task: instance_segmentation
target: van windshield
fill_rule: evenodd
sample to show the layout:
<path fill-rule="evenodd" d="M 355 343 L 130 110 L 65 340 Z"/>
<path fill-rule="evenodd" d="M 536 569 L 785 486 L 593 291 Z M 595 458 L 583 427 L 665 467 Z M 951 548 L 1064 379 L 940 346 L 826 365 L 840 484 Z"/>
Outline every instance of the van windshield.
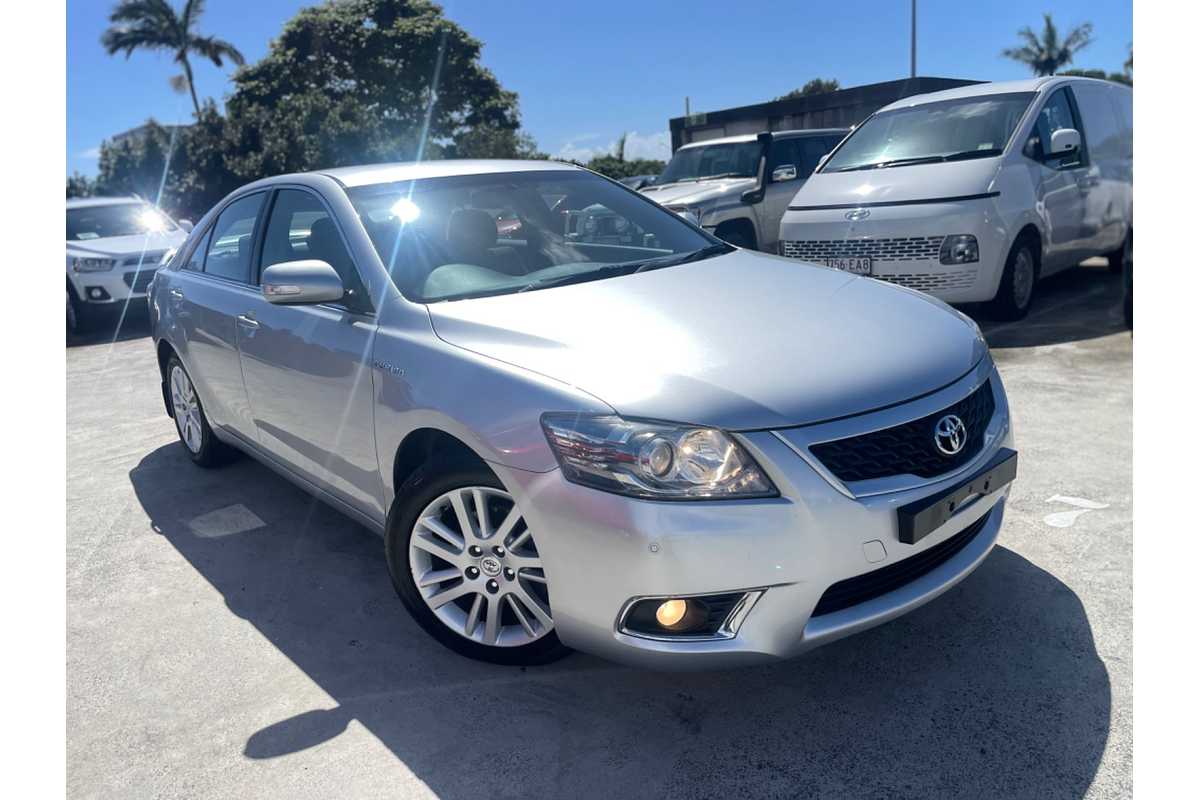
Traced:
<path fill-rule="evenodd" d="M 1007 93 L 934 102 L 879 113 L 871 117 L 856 130 L 830 158 L 821 172 L 840 172 L 998 156 L 1003 153 L 1009 140 L 1033 98 L 1034 93 Z"/>

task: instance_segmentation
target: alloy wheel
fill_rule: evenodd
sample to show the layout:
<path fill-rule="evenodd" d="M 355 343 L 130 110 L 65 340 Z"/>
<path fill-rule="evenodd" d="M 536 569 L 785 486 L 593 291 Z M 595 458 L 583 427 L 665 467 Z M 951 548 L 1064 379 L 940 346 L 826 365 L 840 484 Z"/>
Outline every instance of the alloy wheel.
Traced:
<path fill-rule="evenodd" d="M 174 416 L 180 436 L 186 447 L 193 453 L 199 453 L 203 443 L 200 408 L 193 385 L 181 366 L 175 365 L 172 369 L 170 377 L 170 392 Z"/>
<path fill-rule="evenodd" d="M 507 492 L 487 486 L 469 486 L 448 491 L 431 502 L 419 516 L 409 536 L 409 561 L 413 582 L 426 605 L 444 625 L 462 637 L 487 646 L 516 647 L 538 641 L 553 629 L 546 579 L 533 536 L 513 498 Z"/>

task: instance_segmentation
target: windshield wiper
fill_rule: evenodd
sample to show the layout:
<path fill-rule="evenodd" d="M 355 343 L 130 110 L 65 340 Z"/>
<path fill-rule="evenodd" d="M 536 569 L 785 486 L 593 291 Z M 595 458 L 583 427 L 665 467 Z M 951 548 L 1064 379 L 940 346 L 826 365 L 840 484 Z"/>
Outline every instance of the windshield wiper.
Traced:
<path fill-rule="evenodd" d="M 844 172 L 886 168 L 896 166 L 900 166 L 963 160 L 1000 155 L 1002 151 L 996 147 L 987 149 L 967 150 L 945 155 L 934 155 L 904 158 L 824 171 L 828 172 Z"/>
<path fill-rule="evenodd" d="M 608 265 L 597 269 L 564 275 L 539 279 L 532 282 L 516 290 L 517 293 L 533 290 L 584 282 L 605 277 L 613 273 L 626 273 L 638 266 L 637 262 Z"/>
<path fill-rule="evenodd" d="M 636 264 L 632 274 L 636 274 L 645 271 L 693 262 L 732 251 L 733 247 L 723 242 L 719 242 L 694 251 L 651 259 Z M 628 264 L 623 266 L 632 266 Z"/>

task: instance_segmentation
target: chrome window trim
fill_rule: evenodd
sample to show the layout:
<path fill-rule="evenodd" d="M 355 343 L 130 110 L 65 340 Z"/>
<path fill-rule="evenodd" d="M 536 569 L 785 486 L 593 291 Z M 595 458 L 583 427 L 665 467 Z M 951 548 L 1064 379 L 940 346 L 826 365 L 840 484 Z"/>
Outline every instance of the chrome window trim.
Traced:
<path fill-rule="evenodd" d="M 956 477 L 978 467 L 989 457 L 1008 432 L 1009 422 L 1008 404 L 996 380 L 989 385 L 995 402 L 995 410 L 985 432 L 983 445 L 975 457 L 959 467 L 931 478 L 906 474 L 862 481 L 844 482 L 831 473 L 809 449 L 813 445 L 871 433 L 925 417 L 960 401 L 991 380 L 998 373 L 989 355 L 967 375 L 952 385 L 910 403 L 831 422 L 802 427 L 772 430 L 770 434 L 802 459 L 837 491 L 852 500 L 932 486 Z"/>

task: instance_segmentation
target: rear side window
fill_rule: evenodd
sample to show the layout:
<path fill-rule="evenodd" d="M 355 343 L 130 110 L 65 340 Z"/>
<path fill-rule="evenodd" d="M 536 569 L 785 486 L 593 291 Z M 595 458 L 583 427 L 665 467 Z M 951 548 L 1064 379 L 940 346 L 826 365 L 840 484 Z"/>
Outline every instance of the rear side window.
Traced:
<path fill-rule="evenodd" d="M 250 266 L 255 226 L 265 197 L 262 192 L 233 201 L 218 217 L 211 232 L 204 263 L 204 273 L 244 283 L 250 283 Z"/>
<path fill-rule="evenodd" d="M 264 237 L 261 264 L 262 269 L 284 262 L 308 259 L 325 260 L 337 272 L 347 292 L 346 304 L 360 309 L 366 301 L 367 293 L 335 223 L 318 198 L 309 192 L 293 189 L 281 189 L 276 195 Z"/>
<path fill-rule="evenodd" d="M 1112 104 L 1109 97 L 1112 93 L 1111 89 L 1102 85 L 1085 84 L 1076 87 L 1075 94 L 1086 129 L 1089 151 L 1095 158 L 1109 160 L 1121 159 L 1124 148 L 1122 144 L 1122 132 Z"/>
<path fill-rule="evenodd" d="M 208 230 L 192 250 L 187 261 L 183 264 L 182 268 L 188 270 L 199 272 L 203 270 L 204 257 L 208 249 L 208 245 L 211 238 L 211 229 Z"/>

